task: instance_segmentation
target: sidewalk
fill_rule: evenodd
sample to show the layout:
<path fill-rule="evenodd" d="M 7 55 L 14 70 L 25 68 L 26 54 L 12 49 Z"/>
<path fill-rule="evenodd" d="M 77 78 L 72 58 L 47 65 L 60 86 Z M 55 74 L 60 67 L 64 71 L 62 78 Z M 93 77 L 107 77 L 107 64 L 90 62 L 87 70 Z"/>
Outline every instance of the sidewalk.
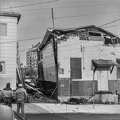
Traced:
<path fill-rule="evenodd" d="M 100 114 L 120 114 L 120 105 L 107 105 L 99 104 L 91 105 L 93 104 L 85 105 L 72 105 L 68 104 L 52 103 L 25 103 L 25 113 L 89 113 L 93 114 L 91 113 Z M 12 107 L 12 109 L 16 111 L 17 106 L 15 105 L 17 104 L 13 104 Z"/>

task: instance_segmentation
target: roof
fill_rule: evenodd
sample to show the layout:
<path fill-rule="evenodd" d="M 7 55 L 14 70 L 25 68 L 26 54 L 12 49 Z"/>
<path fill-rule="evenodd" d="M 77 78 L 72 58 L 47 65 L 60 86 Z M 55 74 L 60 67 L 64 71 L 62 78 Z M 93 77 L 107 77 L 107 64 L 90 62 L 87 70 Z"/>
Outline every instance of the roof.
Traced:
<path fill-rule="evenodd" d="M 0 12 L 0 16 L 15 17 L 17 17 L 18 21 L 19 22 L 21 15 L 19 13 L 11 12 L 2 12 L 4 11 Z"/>
<path fill-rule="evenodd" d="M 114 34 L 99 27 L 97 27 L 93 25 L 88 25 L 90 26 L 83 26 L 75 28 L 51 28 L 47 29 L 46 33 L 40 46 L 41 49 L 48 41 L 49 41 L 51 37 L 63 35 L 64 34 L 76 32 L 80 30 L 84 30 L 82 29 L 87 30 L 89 28 L 95 28 L 95 29 L 104 33 L 112 37 L 117 37 L 118 39 L 118 36 L 114 35 Z"/>
<path fill-rule="evenodd" d="M 92 60 L 94 66 L 99 67 L 108 67 L 115 66 L 119 66 L 119 64 L 111 60 Z"/>
<path fill-rule="evenodd" d="M 63 34 L 66 33 L 73 32 L 77 31 L 81 29 L 94 28 L 100 31 L 109 35 L 113 37 L 117 37 L 119 36 L 115 35 L 114 34 L 99 27 L 92 25 L 87 25 L 89 26 L 84 26 L 72 28 L 54 28 L 56 29 L 50 28 L 48 29 L 49 31 L 58 33 L 61 34 L 59 33 Z"/>

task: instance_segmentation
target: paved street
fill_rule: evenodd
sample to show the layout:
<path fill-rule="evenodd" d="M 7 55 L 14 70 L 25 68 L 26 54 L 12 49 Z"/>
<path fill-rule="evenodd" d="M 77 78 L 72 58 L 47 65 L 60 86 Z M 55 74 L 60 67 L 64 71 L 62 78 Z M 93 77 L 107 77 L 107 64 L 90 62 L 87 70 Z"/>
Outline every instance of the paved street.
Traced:
<path fill-rule="evenodd" d="M 94 108 L 92 104 L 84 105 L 77 104 L 77 105 L 64 104 L 56 103 L 58 104 L 54 103 L 25 103 L 25 113 L 28 114 L 32 114 L 47 113 L 85 113 L 90 114 L 88 113 L 95 114 L 120 114 L 120 105 L 110 105 L 100 104 L 96 104 L 95 103 Z M 13 103 L 12 108 L 15 112 L 17 108 L 16 104 L 15 103 L 14 105 Z"/>
<path fill-rule="evenodd" d="M 79 114 L 73 113 L 58 113 L 60 114 L 54 113 L 55 114 L 48 113 L 44 113 L 46 114 L 42 113 L 40 114 L 26 114 L 26 119 L 29 120 L 120 120 L 120 114 L 89 114 L 77 113 Z"/>
<path fill-rule="evenodd" d="M 100 104 L 96 104 L 95 103 L 94 108 L 92 104 L 84 105 L 73 105 L 56 103 L 25 103 L 25 109 L 26 119 L 29 120 L 120 120 L 120 105 L 110 105 Z M 16 110 L 16 104 L 13 104 L 12 108 L 15 112 Z"/>

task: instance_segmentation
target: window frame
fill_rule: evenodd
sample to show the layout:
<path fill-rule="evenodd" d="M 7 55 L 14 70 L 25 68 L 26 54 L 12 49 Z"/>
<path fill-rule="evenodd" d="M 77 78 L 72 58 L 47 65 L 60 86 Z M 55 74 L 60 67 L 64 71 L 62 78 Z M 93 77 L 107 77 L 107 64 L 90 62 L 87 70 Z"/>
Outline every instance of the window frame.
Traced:
<path fill-rule="evenodd" d="M 0 74 L 5 74 L 5 61 L 0 61 L 0 64 L 3 63 L 3 65 L 1 65 L 0 66 L 2 66 L 2 69 L 4 70 L 0 71 Z"/>
<path fill-rule="evenodd" d="M 7 36 L 7 23 L 1 22 L 0 23 L 0 36 Z M 4 30 L 1 29 L 5 28 L 4 29 Z M 5 25 L 4 27 L 2 26 Z"/>

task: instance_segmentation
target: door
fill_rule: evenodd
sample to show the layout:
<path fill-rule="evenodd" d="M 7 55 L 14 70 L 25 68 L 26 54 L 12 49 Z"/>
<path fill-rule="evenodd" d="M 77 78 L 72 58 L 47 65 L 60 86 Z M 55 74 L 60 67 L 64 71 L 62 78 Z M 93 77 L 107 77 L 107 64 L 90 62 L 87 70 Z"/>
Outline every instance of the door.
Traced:
<path fill-rule="evenodd" d="M 100 69 L 97 71 L 98 75 L 97 74 L 98 80 L 98 91 L 108 91 L 108 72 L 107 68 L 103 68 L 105 69 Z"/>

